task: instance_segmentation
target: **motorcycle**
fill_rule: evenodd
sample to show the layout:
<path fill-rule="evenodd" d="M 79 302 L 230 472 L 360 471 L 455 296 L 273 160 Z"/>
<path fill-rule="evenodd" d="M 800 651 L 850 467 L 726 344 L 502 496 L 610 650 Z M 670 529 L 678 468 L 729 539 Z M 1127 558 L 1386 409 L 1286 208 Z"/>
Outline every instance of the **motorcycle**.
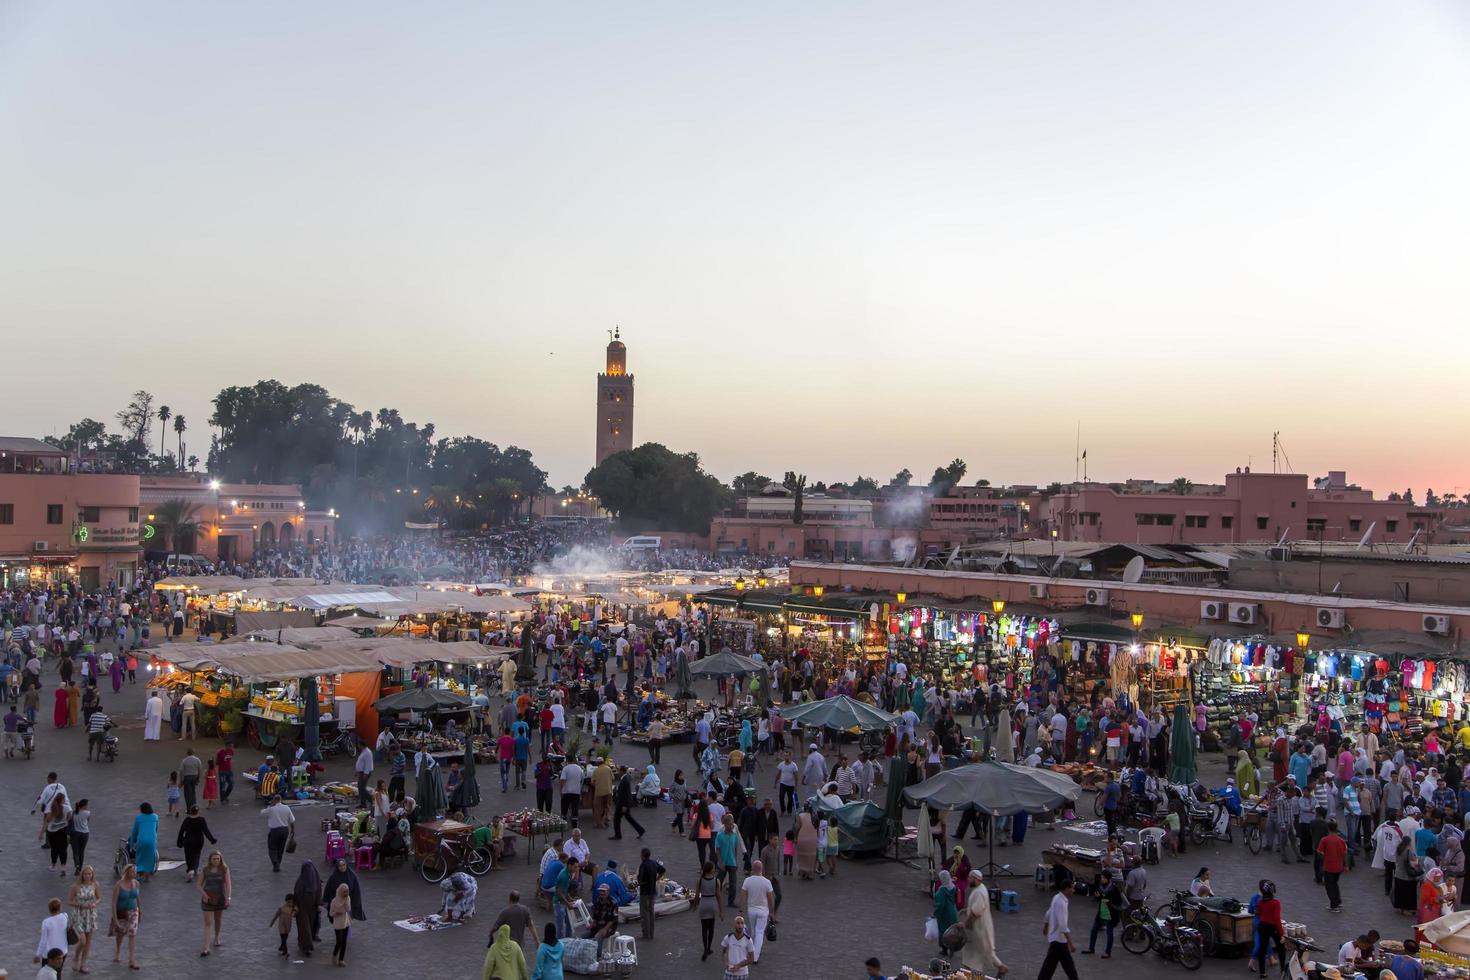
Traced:
<path fill-rule="evenodd" d="M 112 733 L 113 725 L 109 724 L 104 731 L 104 737 L 99 752 L 99 758 L 109 762 L 116 761 L 119 751 L 119 738 Z"/>

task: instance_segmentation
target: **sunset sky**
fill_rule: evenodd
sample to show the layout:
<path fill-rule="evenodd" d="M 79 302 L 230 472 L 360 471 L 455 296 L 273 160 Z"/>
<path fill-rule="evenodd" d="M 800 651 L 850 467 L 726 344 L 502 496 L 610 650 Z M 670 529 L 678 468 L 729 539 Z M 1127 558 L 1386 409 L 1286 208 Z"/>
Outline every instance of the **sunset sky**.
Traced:
<path fill-rule="evenodd" d="M 620 323 L 637 383 L 636 439 L 699 452 L 716 476 L 797 469 L 824 480 L 928 472 L 957 455 L 994 483 L 1070 480 L 1079 420 L 1093 479 L 1188 477 L 1212 483 L 1237 466 L 1269 467 L 1275 429 L 1299 472 L 1339 469 L 1374 489 L 1470 490 L 1470 6 L 1462 2 L 1012 3 L 270 3 L 10 1 L 0 5 L 0 332 L 6 353 L 4 434 L 47 435 L 86 415 L 108 421 L 139 386 L 187 416 L 201 457 L 210 397 L 226 384 L 314 381 L 361 408 L 396 407 L 409 419 L 532 449 L 556 485 L 580 482 L 592 458 L 595 381 L 608 331 Z"/>

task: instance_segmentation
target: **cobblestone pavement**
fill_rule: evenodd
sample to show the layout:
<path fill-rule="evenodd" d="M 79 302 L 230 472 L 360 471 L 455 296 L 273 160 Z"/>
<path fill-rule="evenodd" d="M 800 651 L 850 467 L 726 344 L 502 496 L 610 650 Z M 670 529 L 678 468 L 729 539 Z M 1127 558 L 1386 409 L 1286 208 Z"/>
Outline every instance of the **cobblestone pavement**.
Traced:
<path fill-rule="evenodd" d="M 116 763 L 88 763 L 81 730 L 55 730 L 46 716 L 38 726 L 38 752 L 32 761 L 0 759 L 0 835 L 7 887 L 0 891 L 0 913 L 10 925 L 0 936 L 0 963 L 15 977 L 27 977 L 47 898 L 64 895 L 70 882 L 51 874 L 36 837 L 40 818 L 29 813 L 49 769 L 57 769 L 73 798 L 88 797 L 94 812 L 89 859 L 110 891 L 112 855 L 142 799 L 161 809 L 167 775 L 183 755 L 184 742 L 142 743 L 143 686 L 141 682 L 114 696 L 106 689 L 102 703 L 121 723 L 122 756 Z M 926 873 L 898 861 L 842 862 L 837 877 L 813 882 L 785 879 L 778 941 L 768 947 L 752 976 L 859 977 L 865 957 L 878 955 L 886 968 L 926 964 L 936 949 L 921 938 L 929 907 Z M 230 806 L 206 814 L 234 876 L 234 903 L 226 917 L 224 946 L 207 962 L 198 957 L 201 917 L 196 893 L 179 870 L 163 872 L 143 888 L 139 958 L 146 976 L 196 977 L 201 963 L 237 974 L 258 969 L 301 975 L 330 973 L 327 947 L 310 960 L 279 958 L 269 918 L 295 877 L 296 863 L 273 875 L 266 854 L 263 822 L 246 783 Z M 348 957 L 350 967 L 426 968 L 443 977 L 478 977 L 489 927 L 511 887 L 531 895 L 534 880 L 522 848 L 514 864 L 481 878 L 477 916 L 467 926 L 433 934 L 413 934 L 393 927 L 392 920 L 438 910 L 440 892 L 408 867 L 362 875 L 368 922 L 353 926 Z M 1248 898 L 1259 876 L 1271 876 L 1280 886 L 1287 919 L 1305 922 L 1325 946 L 1376 925 L 1387 936 L 1407 934 L 1410 925 L 1389 910 L 1375 873 L 1363 868 L 1345 878 L 1346 914 L 1330 915 L 1308 865 L 1284 865 L 1267 854 L 1253 856 L 1239 844 L 1202 847 L 1150 869 L 1153 896 L 1161 902 L 1171 887 L 1184 887 L 1201 864 L 1214 870 L 1217 893 Z M 1012 886 L 1022 903 L 1019 913 L 996 916 L 998 946 L 1014 977 L 1035 977 L 1044 951 L 1039 928 L 1048 896 L 1034 888 L 1030 877 L 1042 849 L 1053 840 L 1097 843 L 1072 831 L 1031 829 L 1024 846 L 996 850 L 998 860 L 1012 864 L 1022 875 Z M 701 963 L 697 919 L 688 912 L 658 920 L 656 938 L 638 943 L 640 977 L 720 977 L 718 958 Z M 668 810 L 638 810 L 654 853 L 681 882 L 696 878 L 694 845 L 670 831 Z M 1117 945 L 1114 958 L 1078 957 L 1083 976 L 1123 977 L 1142 968 L 1184 972 L 1150 955 L 1135 957 Z M 640 842 L 630 833 L 614 843 L 583 814 L 594 860 L 636 861 Z M 322 862 L 323 838 L 317 827 L 326 807 L 298 808 L 299 850 L 295 858 Z M 532 804 L 528 793 L 500 793 L 495 772 L 482 769 L 483 815 Z M 131 975 L 124 966 L 111 964 L 111 942 L 98 932 L 90 972 L 101 975 Z M 1081 898 L 1073 902 L 1072 927 L 1081 948 L 1095 907 Z M 660 771 L 666 781 L 678 765 L 689 767 L 688 747 L 666 746 Z M 1202 976 L 1242 975 L 1243 960 L 1215 959 L 1198 972 Z M 180 857 L 166 816 L 159 831 L 162 857 Z M 644 765 L 644 751 L 620 745 L 614 759 Z M 350 779 L 351 761 L 338 759 L 329 765 L 331 777 Z M 258 755 L 247 749 L 236 754 L 238 771 L 258 765 Z M 212 754 L 218 743 L 203 739 L 198 754 Z M 762 787 L 774 780 L 769 767 L 756 775 Z M 985 860 L 978 845 L 970 843 L 972 862 Z M 536 909 L 538 926 L 549 915 Z"/>

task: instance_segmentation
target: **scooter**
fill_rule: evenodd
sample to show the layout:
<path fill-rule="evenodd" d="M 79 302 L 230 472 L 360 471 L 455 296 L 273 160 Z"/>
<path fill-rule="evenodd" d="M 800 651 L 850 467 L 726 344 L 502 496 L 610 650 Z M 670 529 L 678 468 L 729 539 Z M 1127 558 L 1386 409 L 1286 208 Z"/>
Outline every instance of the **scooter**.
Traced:
<path fill-rule="evenodd" d="M 35 746 L 34 741 L 33 723 L 22 721 L 17 724 L 17 732 L 21 745 L 21 749 L 26 759 L 31 759 Z"/>
<path fill-rule="evenodd" d="M 99 759 L 111 762 L 116 761 L 119 750 L 119 738 L 111 732 L 113 727 L 110 723 L 105 730 L 104 738 L 99 751 Z"/>

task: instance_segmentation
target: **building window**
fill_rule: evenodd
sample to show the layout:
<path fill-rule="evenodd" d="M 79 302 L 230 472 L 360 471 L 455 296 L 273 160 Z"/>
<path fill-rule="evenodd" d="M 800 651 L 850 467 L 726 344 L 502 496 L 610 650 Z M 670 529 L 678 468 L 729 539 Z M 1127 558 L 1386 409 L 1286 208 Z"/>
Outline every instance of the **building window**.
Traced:
<path fill-rule="evenodd" d="M 1257 517 L 1257 526 L 1258 530 L 1266 530 L 1268 526 L 1269 517 Z"/>
<path fill-rule="evenodd" d="M 1326 518 L 1308 518 L 1307 523 L 1307 529 L 1309 533 L 1321 534 L 1326 532 Z"/>
<path fill-rule="evenodd" d="M 1361 530 L 1361 519 L 1349 519 L 1349 530 L 1355 532 Z"/>
<path fill-rule="evenodd" d="M 84 506 L 79 508 L 80 520 L 84 523 L 96 523 L 100 521 L 100 507 L 94 506 Z"/>
<path fill-rule="evenodd" d="M 1185 515 L 1185 526 L 1193 528 L 1204 528 L 1208 527 L 1208 516 L 1204 515 Z"/>
<path fill-rule="evenodd" d="M 1135 516 L 1137 525 L 1154 525 L 1154 514 L 1138 513 Z"/>
<path fill-rule="evenodd" d="M 1228 515 L 1221 517 L 1221 527 L 1224 529 L 1231 529 L 1233 526 L 1233 516 Z"/>
<path fill-rule="evenodd" d="M 1385 520 L 1386 532 L 1393 533 L 1397 531 L 1398 520 Z"/>
<path fill-rule="evenodd" d="M 131 508 L 128 508 L 128 523 L 137 523 L 139 519 L 139 509 L 135 507 Z"/>
<path fill-rule="evenodd" d="M 63 505 L 59 504 L 49 504 L 47 507 L 47 523 L 51 525 L 59 525 L 63 523 Z"/>
<path fill-rule="evenodd" d="M 1158 525 L 1173 526 L 1175 515 L 1171 514 L 1159 514 L 1155 516 L 1155 521 Z"/>
<path fill-rule="evenodd" d="M 10 525 L 14 523 L 14 505 L 9 503 L 4 504 L 0 504 L 0 524 L 6 525 Z"/>

